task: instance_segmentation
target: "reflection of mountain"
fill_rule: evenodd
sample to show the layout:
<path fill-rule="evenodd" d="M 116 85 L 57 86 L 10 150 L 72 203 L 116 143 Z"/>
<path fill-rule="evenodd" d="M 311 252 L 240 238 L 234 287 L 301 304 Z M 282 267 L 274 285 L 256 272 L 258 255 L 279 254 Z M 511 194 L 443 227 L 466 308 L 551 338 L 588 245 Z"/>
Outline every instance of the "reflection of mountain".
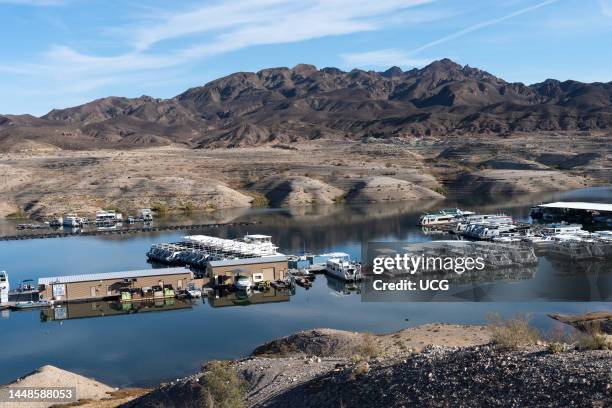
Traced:
<path fill-rule="evenodd" d="M 192 308 L 193 304 L 190 300 L 174 299 L 163 299 L 154 301 L 125 303 L 110 301 L 69 303 L 58 305 L 52 308 L 42 309 L 40 315 L 41 321 L 45 322 L 48 321 L 111 316 L 137 313 L 156 312 L 167 311 Z"/>
<path fill-rule="evenodd" d="M 219 296 L 209 297 L 208 301 L 211 307 L 243 306 L 258 304 L 278 302 L 289 302 L 291 294 L 289 290 L 280 290 L 272 288 L 270 290 L 262 292 L 244 292 L 240 291 L 228 293 Z"/>

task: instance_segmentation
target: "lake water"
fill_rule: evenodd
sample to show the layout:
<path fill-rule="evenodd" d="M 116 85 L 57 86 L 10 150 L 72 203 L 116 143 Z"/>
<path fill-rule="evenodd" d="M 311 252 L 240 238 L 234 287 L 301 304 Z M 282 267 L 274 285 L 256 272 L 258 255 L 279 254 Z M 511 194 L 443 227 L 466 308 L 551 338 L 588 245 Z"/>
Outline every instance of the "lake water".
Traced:
<path fill-rule="evenodd" d="M 258 344 L 299 330 L 322 327 L 359 331 L 388 332 L 429 322 L 483 323 L 488 312 L 510 315 L 517 313 L 530 313 L 536 325 L 546 329 L 553 324 L 546 313 L 578 313 L 611 308 L 611 302 L 380 302 L 374 303 L 362 302 L 360 294 L 346 290 L 340 283 L 319 275 L 310 291 L 298 287 L 293 295 L 282 292 L 246 299 L 232 297 L 186 303 L 177 301 L 134 311 L 108 301 L 68 306 L 64 316 L 55 316 L 52 311 L 5 312 L 0 320 L 0 383 L 5 383 L 44 364 L 51 364 L 92 377 L 116 386 L 148 385 L 193 373 L 205 360 L 235 358 L 248 355 Z M 175 221 L 198 222 L 262 221 L 255 225 L 239 227 L 223 227 L 190 232 L 233 238 L 249 233 L 269 233 L 283 253 L 344 251 L 359 259 L 362 244 L 371 241 L 398 240 L 421 242 L 440 238 L 423 234 L 416 224 L 421 211 L 454 205 L 486 212 L 502 211 L 519 219 L 528 220 L 529 207 L 540 202 L 560 199 L 612 202 L 612 188 L 598 188 L 565 193 L 499 200 L 495 203 L 474 200 L 431 204 L 396 204 L 289 209 L 232 210 Z M 186 233 L 173 231 L 119 236 L 87 237 L 0 242 L 0 268 L 7 271 L 14 287 L 22 280 L 48 276 L 148 268 L 145 254 L 152 243 L 175 241 Z M 561 272 L 544 257 L 538 265 L 536 276 L 548 276 Z M 15 226 L 5 221 L 0 230 L 7 231 Z M 530 285 L 528 279 L 520 284 Z"/>

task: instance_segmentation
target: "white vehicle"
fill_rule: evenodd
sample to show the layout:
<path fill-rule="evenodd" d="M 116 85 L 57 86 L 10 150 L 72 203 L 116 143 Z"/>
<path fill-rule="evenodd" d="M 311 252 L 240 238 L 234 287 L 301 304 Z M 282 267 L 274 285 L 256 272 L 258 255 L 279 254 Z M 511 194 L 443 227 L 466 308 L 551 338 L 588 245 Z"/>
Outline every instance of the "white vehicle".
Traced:
<path fill-rule="evenodd" d="M 68 227 L 79 227 L 82 223 L 80 219 L 81 218 L 78 218 L 76 214 L 66 214 L 62 219 L 62 225 Z"/>
<path fill-rule="evenodd" d="M 358 262 L 351 261 L 348 254 L 337 254 L 341 256 L 328 259 L 326 263 L 326 269 L 327 273 L 336 278 L 346 281 L 357 281 L 362 279 L 361 271 L 361 266 Z"/>
<path fill-rule="evenodd" d="M 7 272 L 3 271 L 0 271 L 0 304 L 3 304 L 8 303 L 8 296 L 10 288 Z"/>

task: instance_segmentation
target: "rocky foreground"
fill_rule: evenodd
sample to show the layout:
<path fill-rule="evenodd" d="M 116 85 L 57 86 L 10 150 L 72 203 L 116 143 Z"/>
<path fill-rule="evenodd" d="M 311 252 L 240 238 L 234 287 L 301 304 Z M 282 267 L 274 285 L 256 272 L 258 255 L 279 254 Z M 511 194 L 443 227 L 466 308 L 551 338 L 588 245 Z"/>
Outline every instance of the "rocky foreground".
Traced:
<path fill-rule="evenodd" d="M 596 347 L 588 346 L 576 336 L 573 344 L 562 344 L 559 339 L 539 340 L 525 347 L 503 348 L 493 327 L 440 324 L 428 324 L 382 335 L 326 329 L 307 330 L 274 340 L 255 349 L 250 357 L 234 361 L 207 363 L 199 373 L 161 385 L 153 390 L 112 390 L 103 384 L 68 373 L 54 377 L 77 379 L 98 393 L 73 405 L 90 408 L 128 407 L 132 408 L 301 407 L 599 407 L 612 406 L 612 343 L 609 336 L 600 332 L 604 343 Z M 527 336 L 532 330 L 517 320 L 499 327 L 512 328 L 511 337 Z M 610 312 L 572 317 L 574 321 L 596 318 L 605 322 L 610 320 Z M 23 381 L 31 385 L 39 373 Z"/>
<path fill-rule="evenodd" d="M 484 340 L 482 328 L 470 326 L 428 325 L 423 328 L 408 329 L 391 335 L 366 337 L 362 334 L 324 329 L 301 332 L 269 343 L 255 350 L 256 356 L 231 363 L 231 367 L 246 384 L 246 407 L 493 407 L 556 406 L 603 407 L 612 405 L 612 352 L 608 350 L 582 350 L 570 347 L 565 352 L 553 353 L 545 343 L 507 351 Z M 206 407 L 205 374 L 201 373 L 161 387 L 149 394 L 128 403 L 125 407 Z M 453 330 L 463 333 L 465 342 L 472 341 L 481 345 L 441 346 L 444 336 Z M 384 345 L 384 353 L 369 359 L 362 356 L 375 345 Z M 427 332 L 434 338 L 422 349 L 413 344 L 421 344 Z"/>

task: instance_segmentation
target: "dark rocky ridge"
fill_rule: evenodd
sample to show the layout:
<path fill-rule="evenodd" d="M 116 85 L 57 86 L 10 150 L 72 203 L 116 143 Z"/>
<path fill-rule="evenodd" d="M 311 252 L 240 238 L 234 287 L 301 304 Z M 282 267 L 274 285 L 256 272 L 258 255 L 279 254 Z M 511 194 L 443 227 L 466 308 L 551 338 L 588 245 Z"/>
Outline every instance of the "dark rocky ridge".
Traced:
<path fill-rule="evenodd" d="M 54 110 L 40 118 L 27 115 L 0 115 L 0 150 L 8 150 L 25 140 L 46 144 L 64 149 L 84 149 L 100 147 L 121 148 L 177 143 L 192 147 L 227 146 L 248 146 L 323 138 L 341 139 L 384 138 L 393 137 L 480 133 L 506 134 L 516 132 L 557 131 L 609 131 L 612 127 L 612 83 L 587 83 L 551 80 L 528 86 L 521 83 L 509 83 L 484 71 L 443 59 L 423 68 L 406 71 L 393 67 L 384 72 L 364 71 L 356 69 L 346 72 L 333 68 L 318 69 L 311 65 L 300 64 L 292 68 L 269 68 L 256 73 L 240 72 L 212 81 L 204 86 L 193 88 L 171 99 L 163 100 L 144 96 L 137 98 L 107 97 L 73 108 Z"/>

